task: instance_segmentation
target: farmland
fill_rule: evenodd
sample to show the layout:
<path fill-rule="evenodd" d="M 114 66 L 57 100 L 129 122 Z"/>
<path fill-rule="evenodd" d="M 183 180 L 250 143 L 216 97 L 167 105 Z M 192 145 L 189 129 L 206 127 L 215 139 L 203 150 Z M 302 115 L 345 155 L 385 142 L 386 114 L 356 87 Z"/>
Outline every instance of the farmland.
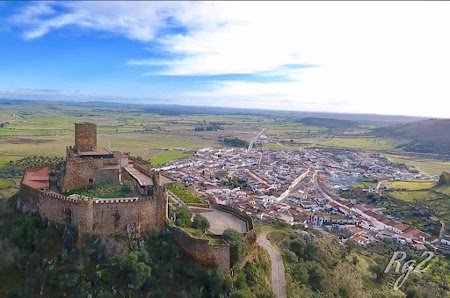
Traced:
<path fill-rule="evenodd" d="M 450 162 L 441 160 L 433 159 L 422 159 L 406 155 L 386 154 L 387 158 L 388 158 L 393 162 L 403 163 L 407 165 L 412 166 L 426 173 L 433 175 L 438 175 L 444 171 L 450 172 Z"/>
<path fill-rule="evenodd" d="M 425 190 L 422 190 L 418 191 L 397 191 L 389 192 L 388 195 L 393 198 L 404 201 L 409 202 L 417 202 L 421 203 L 425 201 L 428 201 L 435 200 L 442 197 L 439 193 L 431 191 Z"/>
<path fill-rule="evenodd" d="M 151 156 L 150 161 L 153 166 L 160 166 L 165 164 L 173 160 L 182 158 L 187 156 L 186 152 L 180 151 L 170 150 L 166 150 L 164 151 L 160 151 Z"/>
<path fill-rule="evenodd" d="M 391 181 L 383 183 L 383 185 L 387 186 L 392 189 L 400 190 L 413 191 L 430 189 L 436 185 L 436 181 L 428 180 L 411 180 L 407 181 Z"/>
<path fill-rule="evenodd" d="M 392 150 L 396 149 L 396 146 L 400 145 L 402 142 L 398 140 L 385 138 L 378 138 L 356 137 L 349 138 L 339 137 L 332 137 L 317 143 L 318 146 L 343 148 L 360 149 L 375 151 L 381 151 Z"/>

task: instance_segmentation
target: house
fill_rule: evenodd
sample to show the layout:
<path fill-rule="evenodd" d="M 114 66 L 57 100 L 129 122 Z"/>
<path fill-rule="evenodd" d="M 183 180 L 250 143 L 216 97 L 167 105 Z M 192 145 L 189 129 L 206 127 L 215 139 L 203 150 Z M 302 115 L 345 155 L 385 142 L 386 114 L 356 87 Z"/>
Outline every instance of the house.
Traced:
<path fill-rule="evenodd" d="M 449 235 L 445 235 L 441 240 L 441 243 L 445 245 L 450 246 L 450 237 Z"/>

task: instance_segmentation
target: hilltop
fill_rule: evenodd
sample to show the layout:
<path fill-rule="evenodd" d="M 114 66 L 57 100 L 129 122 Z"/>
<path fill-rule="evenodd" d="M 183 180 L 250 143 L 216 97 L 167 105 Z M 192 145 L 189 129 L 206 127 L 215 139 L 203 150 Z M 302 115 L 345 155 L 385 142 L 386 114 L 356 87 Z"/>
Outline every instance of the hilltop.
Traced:
<path fill-rule="evenodd" d="M 401 147 L 406 151 L 425 153 L 434 153 L 446 155 L 450 155 L 449 147 L 450 145 L 450 119 L 427 119 L 408 123 L 404 123 L 390 126 L 376 129 L 374 132 L 377 136 L 390 137 L 396 137 L 409 139 L 412 140 Z"/>

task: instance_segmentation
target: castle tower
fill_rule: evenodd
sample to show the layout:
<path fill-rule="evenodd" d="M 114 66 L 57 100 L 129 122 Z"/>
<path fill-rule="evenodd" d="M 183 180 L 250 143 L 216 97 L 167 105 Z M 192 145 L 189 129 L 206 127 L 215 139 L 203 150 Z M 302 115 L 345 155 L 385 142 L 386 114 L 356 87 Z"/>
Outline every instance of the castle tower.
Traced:
<path fill-rule="evenodd" d="M 75 151 L 80 152 L 95 151 L 97 148 L 97 128 L 96 124 L 84 122 L 82 123 L 75 123 Z"/>

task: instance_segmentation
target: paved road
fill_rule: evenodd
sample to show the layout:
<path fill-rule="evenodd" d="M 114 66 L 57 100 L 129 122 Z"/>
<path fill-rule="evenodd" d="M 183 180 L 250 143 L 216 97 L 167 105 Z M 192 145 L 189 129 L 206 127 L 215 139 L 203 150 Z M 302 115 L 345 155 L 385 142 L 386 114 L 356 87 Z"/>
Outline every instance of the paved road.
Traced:
<path fill-rule="evenodd" d="M 303 173 L 296 178 L 291 184 L 286 191 L 281 194 L 277 199 L 276 197 L 276 201 L 279 202 L 283 201 L 285 198 L 289 196 L 289 195 L 296 186 L 308 175 L 311 169 L 312 168 L 308 168 L 308 170 Z"/>
<path fill-rule="evenodd" d="M 257 243 L 267 251 L 270 257 L 271 261 L 271 267 L 272 275 L 271 280 L 272 286 L 272 290 L 276 298 L 287 298 L 286 289 L 286 284 L 285 270 L 281 254 L 270 242 L 267 238 L 267 232 L 259 235 L 258 234 Z"/>

